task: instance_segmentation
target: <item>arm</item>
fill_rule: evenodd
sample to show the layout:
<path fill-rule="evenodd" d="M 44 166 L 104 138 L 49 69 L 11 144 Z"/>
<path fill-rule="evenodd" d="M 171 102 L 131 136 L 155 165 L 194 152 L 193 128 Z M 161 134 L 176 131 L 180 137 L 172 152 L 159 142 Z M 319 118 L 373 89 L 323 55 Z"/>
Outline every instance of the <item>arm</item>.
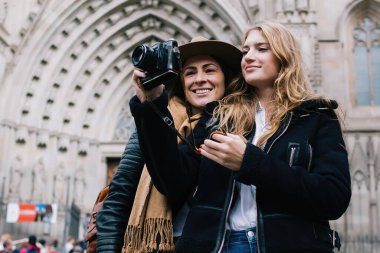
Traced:
<path fill-rule="evenodd" d="M 277 143 L 277 156 L 272 152 L 268 154 L 258 147 L 250 143 L 246 144 L 238 136 L 230 134 L 226 136 L 216 134 L 214 138 L 217 142 L 210 140 L 206 140 L 201 151 L 203 155 L 236 172 L 236 179 L 242 183 L 255 185 L 263 193 L 258 195 L 258 200 L 270 202 L 273 210 L 287 212 L 308 217 L 314 219 L 326 220 L 339 218 L 345 211 L 348 206 L 351 195 L 350 178 L 347 152 L 345 148 L 339 123 L 333 111 L 331 115 L 319 114 L 318 121 L 314 121 L 310 124 L 317 126 L 314 136 L 312 164 L 311 170 L 301 166 L 294 166 L 290 167 L 288 161 L 278 155 L 282 152 L 286 152 L 288 145 L 287 141 L 281 144 Z"/>
<path fill-rule="evenodd" d="M 123 246 L 125 229 L 126 229 L 129 217 L 132 207 L 137 187 L 140 178 L 144 163 L 137 137 L 137 132 L 134 132 L 131 136 L 122 156 L 118 169 L 110 184 L 110 189 L 109 194 L 97 216 L 96 226 L 97 228 L 97 252 L 116 253 L 120 253 Z"/>
<path fill-rule="evenodd" d="M 141 149 L 146 159 L 147 167 L 154 183 L 158 190 L 172 201 L 177 202 L 184 198 L 193 188 L 196 182 L 199 164 L 199 160 L 186 145 L 178 145 L 176 135 L 153 110 L 151 106 L 147 102 L 141 103 L 136 96 L 131 99 L 130 104 L 132 115 L 134 116 L 136 125 L 138 132 Z M 167 108 L 168 104 L 168 98 L 166 92 L 152 101 L 161 112 L 172 119 L 172 118 Z"/>
<path fill-rule="evenodd" d="M 339 218 L 347 209 L 351 196 L 350 177 L 347 152 L 345 148 L 339 121 L 321 113 L 318 123 L 316 121 L 317 128 L 315 134 L 312 138 L 314 140 L 313 147 L 313 161 L 310 173 L 306 168 L 298 166 L 289 167 L 288 162 L 281 159 L 270 154 L 264 153 L 260 148 L 248 143 L 244 156 L 241 168 L 237 175 L 238 180 L 255 185 L 265 193 L 264 201 L 273 201 L 277 207 L 287 210 L 296 214 L 306 216 L 313 219 L 329 220 Z M 280 146 L 286 150 L 286 147 Z"/>

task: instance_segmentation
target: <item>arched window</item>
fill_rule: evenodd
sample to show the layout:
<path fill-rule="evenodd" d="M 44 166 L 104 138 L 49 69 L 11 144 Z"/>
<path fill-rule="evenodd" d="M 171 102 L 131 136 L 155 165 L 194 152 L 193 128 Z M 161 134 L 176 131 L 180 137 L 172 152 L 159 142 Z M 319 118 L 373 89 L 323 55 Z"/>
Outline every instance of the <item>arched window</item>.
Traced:
<path fill-rule="evenodd" d="M 374 22 L 370 17 L 366 17 L 359 21 L 357 25 L 354 29 L 354 52 L 355 74 L 356 98 L 356 105 L 380 105 L 380 28 L 378 24 Z"/>

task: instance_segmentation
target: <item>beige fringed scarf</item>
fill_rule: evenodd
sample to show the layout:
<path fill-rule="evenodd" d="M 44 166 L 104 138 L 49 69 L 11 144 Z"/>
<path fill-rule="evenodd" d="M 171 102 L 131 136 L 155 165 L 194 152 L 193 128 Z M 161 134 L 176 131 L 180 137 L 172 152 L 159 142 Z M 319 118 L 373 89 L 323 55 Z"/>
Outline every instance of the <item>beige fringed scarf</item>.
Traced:
<path fill-rule="evenodd" d="M 158 248 L 160 252 L 174 252 L 172 213 L 171 208 L 167 201 L 166 197 L 159 192 L 155 187 L 147 170 L 146 165 L 144 167 L 137 190 L 130 217 L 125 234 L 124 241 L 123 253 L 142 253 L 151 252 L 157 249 L 157 236 L 159 235 L 161 239 Z M 173 117 L 175 125 L 179 132 L 184 136 L 191 134 L 189 130 L 190 124 L 193 129 L 202 115 L 194 115 L 189 120 L 186 113 L 186 109 L 180 99 L 175 97 L 169 101 L 169 109 Z"/>

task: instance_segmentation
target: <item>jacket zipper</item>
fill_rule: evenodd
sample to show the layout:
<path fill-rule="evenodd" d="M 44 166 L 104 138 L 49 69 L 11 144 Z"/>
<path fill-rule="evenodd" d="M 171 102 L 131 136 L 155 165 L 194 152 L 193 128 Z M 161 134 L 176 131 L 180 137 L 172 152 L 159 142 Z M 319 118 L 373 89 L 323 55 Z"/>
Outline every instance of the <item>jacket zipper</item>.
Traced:
<path fill-rule="evenodd" d="M 291 152 L 289 162 L 289 166 L 292 167 L 294 160 L 293 162 L 296 148 L 295 147 L 291 147 Z"/>
<path fill-rule="evenodd" d="M 225 218 L 226 217 L 224 228 L 223 236 L 220 247 L 218 251 L 218 253 L 220 253 L 222 251 L 225 239 L 227 223 L 228 219 L 228 217 L 231 207 L 234 194 L 235 190 L 235 185 L 236 181 L 234 178 L 232 186 L 232 192 L 229 203 L 226 214 Z"/>
<path fill-rule="evenodd" d="M 197 185 L 192 196 L 194 198 L 196 194 L 198 189 L 198 185 Z"/>
<path fill-rule="evenodd" d="M 307 171 L 310 172 L 312 160 L 312 153 L 313 153 L 311 145 L 309 143 L 308 147 L 309 145 L 309 161 Z"/>
<path fill-rule="evenodd" d="M 268 149 L 266 153 L 269 154 L 270 151 L 273 145 L 287 130 L 289 126 L 293 116 L 293 112 L 291 112 L 290 115 L 290 117 L 285 128 L 281 133 L 280 135 L 275 138 Z M 257 220 L 256 228 L 257 246 L 257 252 L 260 253 L 261 253 L 261 250 L 259 236 L 259 225 L 260 223 L 258 219 Z M 258 213 L 259 207 L 257 207 L 257 218 L 259 218 L 259 211 Z M 265 253 L 266 252 L 264 248 L 263 253 Z M 256 193 L 256 200 L 257 198 L 257 191 Z"/>

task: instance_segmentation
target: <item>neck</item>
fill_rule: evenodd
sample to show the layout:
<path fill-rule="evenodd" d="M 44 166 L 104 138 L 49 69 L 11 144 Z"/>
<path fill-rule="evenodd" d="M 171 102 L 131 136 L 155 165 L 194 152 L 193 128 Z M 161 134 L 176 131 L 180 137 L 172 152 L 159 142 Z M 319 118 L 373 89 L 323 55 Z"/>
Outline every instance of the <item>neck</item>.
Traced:
<path fill-rule="evenodd" d="M 268 88 L 259 90 L 258 89 L 256 93 L 259 101 L 262 107 L 266 108 L 266 106 L 272 99 L 273 94 L 274 90 L 272 87 L 270 88 Z"/>
<path fill-rule="evenodd" d="M 190 106 L 188 113 L 189 116 L 190 114 L 190 117 L 197 114 L 202 112 L 202 109 L 201 108 L 197 108 L 192 106 Z"/>

